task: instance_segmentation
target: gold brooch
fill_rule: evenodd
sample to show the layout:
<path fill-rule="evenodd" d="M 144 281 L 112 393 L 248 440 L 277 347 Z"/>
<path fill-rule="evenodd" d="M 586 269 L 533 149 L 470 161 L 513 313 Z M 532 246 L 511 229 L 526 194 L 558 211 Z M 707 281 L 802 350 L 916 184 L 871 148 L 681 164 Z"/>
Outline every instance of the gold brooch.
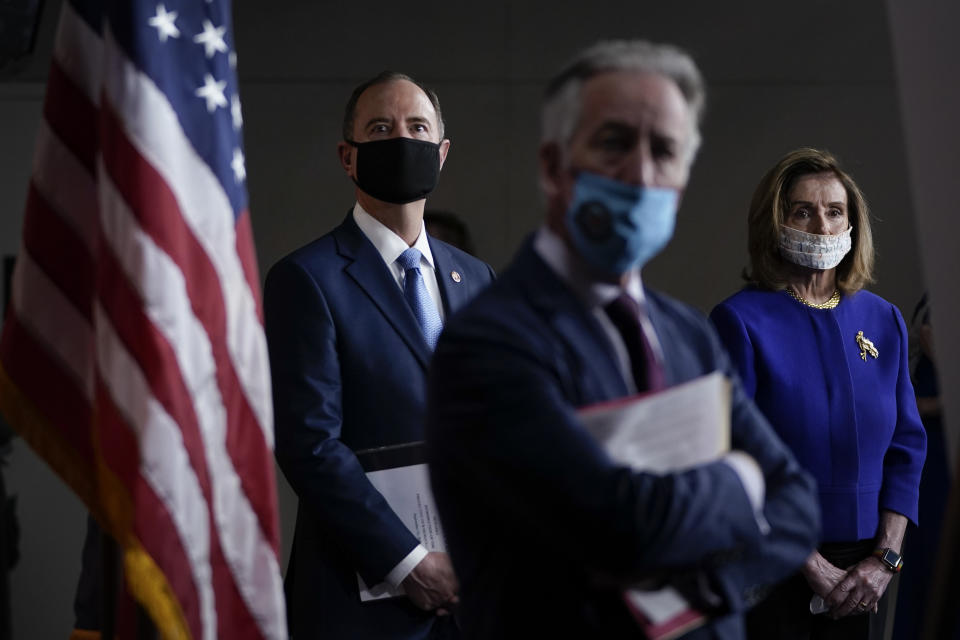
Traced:
<path fill-rule="evenodd" d="M 856 338 L 857 343 L 860 350 L 860 356 L 865 362 L 867 359 L 868 352 L 874 359 L 878 358 L 878 351 L 873 343 L 870 339 L 865 337 L 862 330 L 857 333 Z"/>

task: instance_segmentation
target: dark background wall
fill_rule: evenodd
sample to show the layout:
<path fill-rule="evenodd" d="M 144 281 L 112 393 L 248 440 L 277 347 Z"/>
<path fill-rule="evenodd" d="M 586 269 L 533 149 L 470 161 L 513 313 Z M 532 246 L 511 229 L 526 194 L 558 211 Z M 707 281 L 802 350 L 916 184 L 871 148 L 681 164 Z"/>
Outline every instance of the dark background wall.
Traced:
<path fill-rule="evenodd" d="M 238 3 L 236 13 L 251 199 L 261 268 L 340 221 L 351 202 L 352 184 L 344 178 L 335 154 L 343 106 L 352 86 L 384 68 L 396 68 L 422 79 L 439 91 L 453 145 L 438 188 L 427 204 L 454 210 L 466 220 L 475 234 L 479 253 L 497 268 L 506 264 L 519 242 L 540 220 L 535 161 L 539 99 L 546 80 L 574 51 L 600 38 L 642 37 L 681 44 L 697 58 L 710 86 L 703 148 L 682 206 L 676 241 L 644 273 L 650 283 L 675 293 L 706 310 L 741 284 L 738 275 L 746 260 L 746 205 L 761 174 L 788 150 L 803 145 L 827 147 L 839 155 L 862 186 L 875 210 L 880 256 L 877 291 L 909 309 L 921 289 L 886 14 L 877 2 L 807 2 L 802 11 L 788 11 L 782 4 L 757 1 L 726 3 L 695 2 L 643 3 L 602 0 L 598 2 L 487 2 L 482 11 L 447 2 L 425 2 L 414 12 L 385 10 L 386 3 L 357 3 L 334 9 L 303 3 L 282 10 L 259 3 Z"/>
<path fill-rule="evenodd" d="M 343 105 L 352 87 L 386 67 L 404 71 L 432 85 L 440 96 L 453 145 L 438 188 L 427 204 L 457 212 L 471 227 L 479 255 L 500 269 L 540 219 L 535 166 L 539 97 L 547 78 L 576 50 L 599 39 L 640 37 L 682 45 L 698 60 L 709 86 L 704 143 L 683 202 L 675 241 L 644 272 L 645 281 L 705 310 L 740 286 L 739 273 L 746 262 L 746 207 L 760 175 L 785 152 L 800 145 L 826 147 L 838 155 L 861 185 L 873 209 L 879 258 L 876 291 L 909 313 L 924 288 L 917 245 L 886 4 L 865 0 L 809 0 L 801 5 L 765 1 L 637 3 L 613 0 L 460 3 L 448 1 L 323 3 L 300 1 L 269 3 L 240 0 L 235 3 L 235 26 L 245 126 L 248 178 L 257 249 L 262 272 L 284 254 L 338 224 L 352 203 L 352 188 L 335 159 Z M 19 441 L 7 472 L 11 489 L 19 493 L 24 536 L 21 563 L 12 576 L 16 637 L 63 637 L 72 622 L 70 607 L 83 531 L 83 509 Z M 34 57 L 14 69 L 0 70 L 0 254 L 17 253 L 23 208 L 58 3 L 49 2 Z M 285 552 L 291 538 L 296 499 L 280 479 Z"/>

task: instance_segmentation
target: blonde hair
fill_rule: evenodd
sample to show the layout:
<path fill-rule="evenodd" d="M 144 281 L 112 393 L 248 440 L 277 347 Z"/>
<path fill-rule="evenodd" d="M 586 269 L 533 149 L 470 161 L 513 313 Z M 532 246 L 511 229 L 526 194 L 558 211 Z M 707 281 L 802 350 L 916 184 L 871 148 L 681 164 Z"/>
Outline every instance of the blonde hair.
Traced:
<path fill-rule="evenodd" d="M 750 282 L 771 290 L 780 290 L 786 287 L 786 265 L 779 252 L 779 235 L 789 206 L 788 197 L 793 186 L 800 177 L 819 173 L 832 173 L 841 183 L 846 190 L 848 214 L 852 226 L 851 249 L 837 267 L 837 287 L 845 294 L 852 294 L 873 281 L 874 251 L 868 206 L 862 193 L 852 178 L 840 168 L 838 161 L 829 152 L 811 148 L 800 148 L 786 154 L 761 180 L 752 197 L 748 217 L 748 242 L 750 265 L 743 275 Z"/>

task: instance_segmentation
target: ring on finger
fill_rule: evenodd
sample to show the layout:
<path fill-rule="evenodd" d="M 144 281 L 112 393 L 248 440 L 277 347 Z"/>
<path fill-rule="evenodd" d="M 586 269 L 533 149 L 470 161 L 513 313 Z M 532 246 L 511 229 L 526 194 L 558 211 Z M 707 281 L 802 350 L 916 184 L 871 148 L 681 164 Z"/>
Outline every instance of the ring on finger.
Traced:
<path fill-rule="evenodd" d="M 865 601 L 860 601 L 857 606 L 861 609 L 865 609 L 869 606 L 867 602 Z"/>

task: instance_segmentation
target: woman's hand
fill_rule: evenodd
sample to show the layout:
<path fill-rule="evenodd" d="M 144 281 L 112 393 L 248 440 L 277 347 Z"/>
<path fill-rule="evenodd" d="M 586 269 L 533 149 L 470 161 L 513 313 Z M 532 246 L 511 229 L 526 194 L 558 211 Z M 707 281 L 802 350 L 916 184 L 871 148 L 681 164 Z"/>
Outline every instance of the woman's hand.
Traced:
<path fill-rule="evenodd" d="M 828 596 L 834 589 L 846 576 L 846 572 L 827 561 L 818 551 L 814 550 L 807 559 L 801 570 L 808 584 L 812 590 L 826 600 Z"/>
<path fill-rule="evenodd" d="M 870 611 L 876 612 L 878 608 L 877 603 L 886 590 L 894 574 L 876 557 L 871 555 L 849 569 L 828 595 L 823 596 L 826 604 L 830 609 L 829 615 L 835 619 L 854 614 L 861 614 Z M 903 538 L 907 523 L 907 518 L 901 514 L 888 510 L 881 510 L 876 546 L 878 549 L 887 548 L 898 550 L 902 547 Z"/>
<path fill-rule="evenodd" d="M 878 602 L 885 592 L 893 574 L 877 557 L 870 556 L 852 567 L 824 600 L 830 609 L 829 615 L 835 619 L 854 614 L 860 614 L 870 611 L 876 612 Z"/>

